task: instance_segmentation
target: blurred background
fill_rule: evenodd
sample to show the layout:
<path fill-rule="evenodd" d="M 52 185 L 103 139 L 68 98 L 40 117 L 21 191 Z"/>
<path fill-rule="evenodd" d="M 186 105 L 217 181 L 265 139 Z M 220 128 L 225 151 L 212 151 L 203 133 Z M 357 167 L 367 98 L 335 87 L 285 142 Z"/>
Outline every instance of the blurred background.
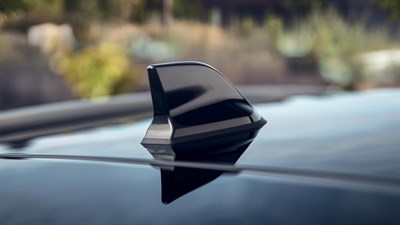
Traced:
<path fill-rule="evenodd" d="M 144 91 L 148 89 L 146 66 L 150 64 L 170 61 L 193 60 L 205 62 L 215 67 L 236 84 L 243 85 L 272 85 L 281 87 L 297 85 L 329 88 L 351 91 L 383 87 L 400 87 L 400 1 L 396 0 L 198 0 L 0 0 L 0 110 L 71 99 L 89 98 Z"/>

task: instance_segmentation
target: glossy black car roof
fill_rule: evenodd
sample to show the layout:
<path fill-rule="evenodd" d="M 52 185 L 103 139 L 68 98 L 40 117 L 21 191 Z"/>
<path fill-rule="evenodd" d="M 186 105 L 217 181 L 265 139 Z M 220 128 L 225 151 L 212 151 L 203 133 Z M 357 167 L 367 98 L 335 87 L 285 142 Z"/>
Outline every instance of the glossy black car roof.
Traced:
<path fill-rule="evenodd" d="M 383 89 L 358 93 L 345 93 L 316 97 L 301 96 L 288 99 L 284 102 L 256 105 L 257 109 L 263 117 L 268 118 L 269 124 L 261 130 L 249 147 L 242 152 L 240 157 L 234 165 L 212 162 L 177 162 L 163 163 L 156 160 L 139 144 L 150 121 L 146 120 L 131 124 L 111 126 L 67 134 L 38 138 L 23 150 L 18 150 L 20 154 L 47 155 L 50 159 L 24 159 L 16 157 L 9 159 L 0 159 L 0 198 L 0 222 L 7 224 L 45 223 L 50 224 L 134 224 L 262 224 L 349 223 L 368 224 L 384 223 L 399 224 L 397 213 L 400 206 L 400 188 L 399 89 Z M 16 152 L 1 144 L 0 149 L 1 154 Z M 166 203 L 161 200 L 169 193 L 173 201 Z M 196 187 L 198 179 L 205 182 Z M 174 196 L 182 192 L 182 196 Z"/>

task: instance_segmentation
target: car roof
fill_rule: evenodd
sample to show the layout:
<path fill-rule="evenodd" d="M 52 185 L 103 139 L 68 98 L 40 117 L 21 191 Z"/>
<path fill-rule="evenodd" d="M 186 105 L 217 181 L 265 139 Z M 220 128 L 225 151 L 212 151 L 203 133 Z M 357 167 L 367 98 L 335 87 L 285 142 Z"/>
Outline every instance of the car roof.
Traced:
<path fill-rule="evenodd" d="M 317 170 L 326 170 L 400 178 L 400 132 L 400 89 L 382 89 L 355 93 L 347 92 L 324 96 L 303 96 L 291 98 L 281 103 L 265 104 L 257 108 L 262 115 L 269 119 L 269 124 L 260 133 L 249 149 L 241 157 L 237 164 L 268 165 L 273 165 L 298 168 L 311 168 Z"/>
<path fill-rule="evenodd" d="M 269 124 L 260 131 L 254 141 L 236 157 L 240 157 L 234 165 L 216 162 L 157 161 L 140 143 L 150 119 L 128 124 L 108 126 L 82 131 L 37 138 L 24 148 L 19 150 L 11 149 L 6 145 L 0 145 L 0 154 L 12 156 L 0 159 L 1 178 L 0 193 L 3 197 L 0 206 L 0 220 L 8 224 L 37 223 L 85 223 L 108 224 L 112 223 L 131 224 L 166 223 L 170 224 L 223 223 L 233 224 L 274 222 L 279 224 L 308 223 L 360 223 L 365 224 L 388 223 L 398 224 L 397 210 L 400 196 L 399 162 L 399 89 L 384 89 L 357 93 L 339 93 L 317 97 L 305 96 L 294 97 L 282 102 L 256 105 L 256 109 L 269 120 Z M 36 159 L 22 160 L 31 156 Z"/>
<path fill-rule="evenodd" d="M 316 183 L 309 183 L 291 179 L 283 179 L 246 172 L 237 174 L 227 173 L 222 174 L 212 170 L 198 170 L 183 168 L 177 168 L 166 181 L 163 175 L 172 171 L 165 170 L 160 171 L 147 165 L 87 163 L 58 160 L 2 160 L 2 167 L 0 192 L 2 196 L 2 204 L 0 204 L 0 220 L 5 224 L 175 224 L 263 224 L 272 222 L 281 224 L 306 223 L 351 223 L 372 224 L 383 223 L 396 224 L 400 221 L 397 215 L 400 196 L 384 192 L 325 185 Z M 165 195 L 172 195 L 172 198 L 189 188 L 204 177 L 212 181 L 168 204 L 164 202 Z M 170 183 L 170 189 L 165 190 L 165 183 Z"/>
<path fill-rule="evenodd" d="M 300 169 L 310 169 L 318 171 L 342 172 L 352 174 L 376 176 L 400 179 L 399 148 L 400 144 L 399 135 L 399 89 L 383 89 L 356 93 L 338 93 L 322 96 L 303 96 L 293 97 L 281 102 L 256 105 L 256 109 L 271 122 L 262 130 L 236 163 L 236 166 L 250 166 L 258 168 L 265 168 L 274 167 Z M 129 124 L 108 126 L 89 130 L 39 138 L 35 139 L 30 145 L 22 150 L 23 153 L 40 154 L 120 157 L 153 160 L 152 156 L 140 143 L 149 124 L 149 119 Z M 10 152 L 6 145 L 0 145 L 0 152 Z"/>

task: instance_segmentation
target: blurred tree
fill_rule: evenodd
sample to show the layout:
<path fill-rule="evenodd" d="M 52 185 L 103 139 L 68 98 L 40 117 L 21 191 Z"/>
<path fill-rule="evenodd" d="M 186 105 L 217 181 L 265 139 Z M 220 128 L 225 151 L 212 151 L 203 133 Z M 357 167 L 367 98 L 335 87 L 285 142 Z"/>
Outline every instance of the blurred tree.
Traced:
<path fill-rule="evenodd" d="M 135 8 L 136 7 L 132 16 L 132 20 L 138 22 L 143 22 L 148 19 L 154 14 L 161 14 L 163 4 L 162 0 L 140 0 L 135 4 Z"/>
<path fill-rule="evenodd" d="M 138 22 L 142 22 L 150 17 L 155 14 L 161 15 L 164 9 L 168 11 L 167 8 L 171 6 L 170 12 L 166 13 L 172 17 L 180 19 L 187 19 L 200 20 L 205 16 L 202 9 L 201 0 L 194 0 L 190 1 L 186 0 L 138 0 L 134 5 L 134 9 L 132 15 L 133 20 Z"/>
<path fill-rule="evenodd" d="M 101 18 L 102 10 L 99 4 L 100 0 L 86 0 L 82 1 L 76 0 L 68 0 L 66 1 L 65 2 L 65 12 L 67 17 L 70 16 L 74 16 L 79 17 L 83 19 L 90 20 L 97 19 Z"/>
<path fill-rule="evenodd" d="M 0 10 L 1 12 L 10 13 L 14 12 L 17 10 L 27 10 L 30 8 L 31 4 L 31 2 L 26 0 L 4 0 L 0 1 Z"/>
<path fill-rule="evenodd" d="M 64 1 L 58 0 L 8 0 L 0 0 L 0 11 L 8 15 L 8 19 L 6 25 L 13 25 L 18 27 L 25 28 L 33 24 L 58 21 L 60 20 L 63 14 L 64 5 Z"/>
<path fill-rule="evenodd" d="M 185 0 L 174 0 L 173 7 L 173 11 L 174 17 L 181 19 L 187 19 L 198 20 L 205 19 L 207 18 L 202 18 L 208 15 L 206 14 L 205 14 L 200 0 L 193 0 L 189 1 Z"/>
<path fill-rule="evenodd" d="M 284 9 L 288 11 L 290 15 L 295 17 L 304 16 L 311 12 L 313 10 L 318 10 L 326 7 L 327 5 L 327 1 L 329 0 L 282 0 L 281 5 L 282 5 Z"/>
<path fill-rule="evenodd" d="M 136 6 L 139 4 L 139 0 L 117 0 L 115 1 L 107 1 L 110 3 L 114 4 L 114 7 L 113 7 L 116 15 L 119 15 L 119 20 L 122 22 L 130 21 L 135 13 Z"/>
<path fill-rule="evenodd" d="M 168 28 L 171 24 L 173 19 L 173 13 L 172 8 L 173 10 L 174 1 L 172 0 L 163 0 L 163 23 L 164 27 Z"/>

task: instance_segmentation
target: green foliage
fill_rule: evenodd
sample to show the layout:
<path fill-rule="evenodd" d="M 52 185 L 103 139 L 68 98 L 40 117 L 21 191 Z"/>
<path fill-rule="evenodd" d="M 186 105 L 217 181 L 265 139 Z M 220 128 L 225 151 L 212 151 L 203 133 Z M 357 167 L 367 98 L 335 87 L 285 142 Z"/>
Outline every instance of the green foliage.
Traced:
<path fill-rule="evenodd" d="M 393 20 L 400 21 L 400 1 L 398 0 L 375 0 L 377 4 L 377 5 L 386 10 L 389 11 L 390 15 Z"/>
<path fill-rule="evenodd" d="M 173 7 L 173 12 L 175 17 L 179 19 L 197 19 L 197 20 L 201 19 L 202 13 L 203 11 L 200 0 L 190 0 L 192 1 L 184 0 L 174 0 Z"/>
<path fill-rule="evenodd" d="M 250 35 L 256 28 L 256 24 L 253 18 L 249 17 L 247 17 L 241 21 L 240 28 L 240 34 L 245 37 Z"/>
<path fill-rule="evenodd" d="M 295 29 L 285 32 L 284 35 L 280 35 L 277 41 L 277 48 L 281 54 L 287 57 L 304 57 L 310 54 L 313 48 L 315 40 L 314 36 L 310 30 L 306 28 L 295 28 Z"/>
<path fill-rule="evenodd" d="M 7 13 L 11 13 L 16 10 L 28 10 L 32 4 L 33 3 L 27 0 L 1 0 L 0 3 L 0 11 L 6 12 Z"/>
<path fill-rule="evenodd" d="M 197 20 L 201 19 L 202 14 L 201 1 L 199 0 L 173 0 L 173 14 L 175 18 L 182 19 L 193 19 Z M 133 21 L 143 22 L 149 19 L 155 15 L 153 14 L 162 14 L 163 0 L 138 0 L 133 10 L 134 10 Z"/>
<path fill-rule="evenodd" d="M 60 19 L 62 15 L 64 7 L 64 1 L 60 0 L 2 0 L 0 3 L 0 11 L 4 12 L 10 16 L 11 22 L 17 22 L 13 20 L 16 14 L 21 14 L 19 20 L 22 19 L 19 23 L 26 23 L 31 24 L 35 23 L 44 22 L 55 21 Z"/>
<path fill-rule="evenodd" d="M 59 63 L 61 72 L 72 85 L 80 96 L 85 98 L 98 96 L 111 95 L 124 91 L 122 89 L 133 85 L 134 77 L 130 72 L 132 68 L 124 50 L 117 45 L 110 43 L 100 43 L 100 44 L 88 47 L 79 52 L 67 54 L 62 57 L 61 58 Z"/>
<path fill-rule="evenodd" d="M 364 71 L 364 66 L 362 60 L 356 56 L 363 53 L 377 50 L 398 48 L 399 44 L 391 40 L 387 30 L 381 29 L 367 29 L 366 24 L 362 21 L 351 23 L 343 19 L 339 14 L 332 10 L 327 10 L 323 11 L 317 10 L 291 27 L 280 36 L 277 42 L 278 48 L 283 55 L 287 57 L 297 56 L 295 57 L 310 55 L 315 58 L 319 66 L 321 74 L 326 80 L 347 89 L 351 89 L 362 79 L 368 79 L 368 77 L 363 77 Z"/>
<path fill-rule="evenodd" d="M 315 13 L 311 15 L 307 22 L 313 26 L 315 38 L 314 54 L 318 58 L 322 74 L 324 78 L 345 88 L 353 87 L 362 79 L 363 73 L 363 62 L 356 56 L 365 52 L 396 48 L 397 44 L 391 40 L 387 30 L 381 29 L 371 30 L 366 28 L 366 25 L 361 21 L 354 23 L 350 23 L 346 21 L 333 11 L 329 11 L 323 14 L 319 13 Z M 342 70 L 347 71 L 340 74 Z M 341 77 L 346 76 L 346 78 Z"/>
<path fill-rule="evenodd" d="M 315 44 L 315 53 L 320 56 L 339 55 L 348 55 L 361 52 L 377 50 L 385 48 L 395 47 L 389 36 L 388 31 L 383 29 L 367 29 L 366 24 L 362 21 L 355 23 L 351 23 L 345 20 L 334 11 L 328 11 L 324 13 L 320 12 L 314 13 L 303 22 L 310 24 L 314 33 L 316 41 Z"/>
<path fill-rule="evenodd" d="M 135 15 L 133 16 L 133 20 L 140 22 L 143 22 L 151 18 L 155 12 L 159 12 L 157 13 L 161 14 L 162 8 L 162 0 L 140 0 L 136 6 L 135 7 Z"/>
<path fill-rule="evenodd" d="M 278 17 L 273 15 L 269 15 L 264 22 L 264 26 L 266 31 L 267 39 L 268 46 L 270 50 L 276 51 L 277 47 L 278 43 L 277 45 L 279 39 L 282 35 L 284 28 L 283 20 L 282 19 Z"/>
<path fill-rule="evenodd" d="M 98 19 L 102 18 L 104 15 L 104 11 L 108 10 L 104 4 L 103 1 L 99 0 L 85 0 L 81 1 L 75 0 L 65 0 L 65 11 L 70 12 L 74 12 L 78 14 L 81 19 L 89 20 Z"/>
<path fill-rule="evenodd" d="M 319 67 L 320 72 L 324 79 L 330 82 L 339 86 L 345 90 L 351 90 L 355 89 L 355 86 L 361 77 L 362 63 L 353 59 L 350 57 L 346 57 L 332 57 L 320 58 L 318 59 Z"/>

